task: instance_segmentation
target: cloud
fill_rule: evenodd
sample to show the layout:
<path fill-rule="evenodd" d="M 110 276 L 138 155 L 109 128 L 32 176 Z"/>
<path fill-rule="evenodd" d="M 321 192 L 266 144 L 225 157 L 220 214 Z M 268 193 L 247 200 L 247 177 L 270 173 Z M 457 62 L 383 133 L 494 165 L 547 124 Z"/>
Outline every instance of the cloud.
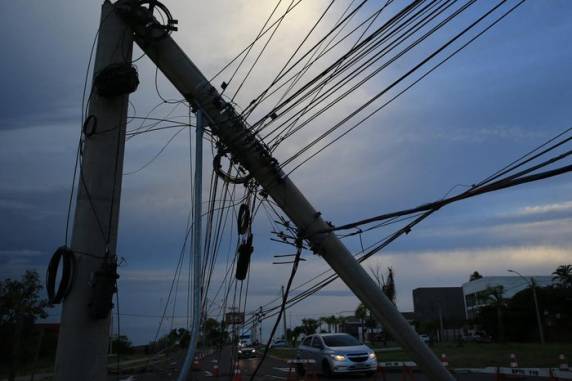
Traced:
<path fill-rule="evenodd" d="M 532 206 L 527 206 L 516 211 L 515 215 L 527 216 L 532 215 L 544 214 L 556 212 L 572 212 L 572 201 L 567 201 L 567 202 L 548 204 Z"/>

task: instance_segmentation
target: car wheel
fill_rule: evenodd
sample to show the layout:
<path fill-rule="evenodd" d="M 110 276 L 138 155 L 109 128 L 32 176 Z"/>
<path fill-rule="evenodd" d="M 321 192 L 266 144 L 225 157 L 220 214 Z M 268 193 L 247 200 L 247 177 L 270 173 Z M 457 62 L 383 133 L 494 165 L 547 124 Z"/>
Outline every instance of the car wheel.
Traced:
<path fill-rule="evenodd" d="M 305 374 L 305 370 L 302 364 L 296 364 L 296 373 L 299 377 L 303 377 Z"/>
<path fill-rule="evenodd" d="M 370 371 L 365 373 L 366 377 L 371 377 L 375 376 L 376 372 L 374 371 Z"/>
<path fill-rule="evenodd" d="M 325 377 L 332 377 L 332 371 L 328 361 L 324 360 L 322 363 L 322 372 Z"/>

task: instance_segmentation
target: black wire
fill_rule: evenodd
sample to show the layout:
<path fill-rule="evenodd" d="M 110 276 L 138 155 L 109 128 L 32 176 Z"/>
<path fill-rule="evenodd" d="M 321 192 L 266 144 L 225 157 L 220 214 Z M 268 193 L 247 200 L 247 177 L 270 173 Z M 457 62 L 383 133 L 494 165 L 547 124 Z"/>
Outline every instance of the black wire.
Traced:
<path fill-rule="evenodd" d="M 299 72 L 294 75 L 293 79 L 290 84 L 286 90 L 280 97 L 276 103 L 274 108 L 278 106 L 290 92 L 299 82 L 302 78 L 318 60 L 321 54 L 325 52 L 343 30 L 345 24 L 327 43 L 321 51 L 317 50 L 321 48 L 322 43 L 327 41 L 324 40 L 318 45 L 316 49 L 308 59 L 308 60 L 304 66 Z M 346 8 L 340 17 L 336 22 L 335 25 L 339 24 L 343 20 L 348 24 L 351 18 L 345 18 L 346 14 L 356 0 L 352 0 Z M 304 114 L 305 110 L 303 110 L 297 114 L 299 114 L 299 119 Z M 262 126 L 260 130 L 263 128 Z M 278 87 L 281 88 L 282 86 Z"/>
<path fill-rule="evenodd" d="M 365 40 L 353 49 L 340 58 L 319 74 L 313 80 L 309 82 L 286 100 L 276 107 L 271 110 L 263 117 L 253 125 L 254 128 L 258 126 L 273 115 L 277 114 L 280 109 L 298 97 L 301 92 L 305 90 L 305 88 L 324 76 L 332 70 L 342 61 L 350 57 L 354 53 L 373 39 L 373 38 L 384 29 L 379 29 L 371 35 Z M 337 28 L 343 25 L 345 20 L 355 14 L 359 8 L 365 4 L 365 0 L 363 2 L 339 23 L 333 28 L 319 41 L 300 58 L 287 70 L 274 80 L 271 84 L 257 99 L 264 97 L 271 87 L 287 74 L 295 67 L 324 40 L 328 38 Z M 415 0 L 403 9 L 389 21 L 400 17 L 423 2 L 425 0 Z"/>
<path fill-rule="evenodd" d="M 154 162 L 165 150 L 170 144 L 180 133 L 186 129 L 186 127 L 181 127 L 178 131 L 174 133 L 160 149 L 152 158 L 143 165 L 137 169 L 132 171 L 124 172 L 124 176 L 135 174 L 140 172 L 146 168 Z"/>
<path fill-rule="evenodd" d="M 503 4 L 507 0 L 502 1 L 459 33 L 406 73 L 353 112 L 348 116 L 300 150 L 281 165 L 285 166 L 299 156 L 339 127 L 345 123 L 380 97 L 400 82 L 450 45 L 457 39 L 494 11 Z M 384 104 L 373 111 L 353 126 L 341 136 L 343 136 L 358 126 L 392 101 L 442 64 L 467 46 L 477 38 L 518 7 L 523 4 L 525 0 L 522 0 L 496 20 L 486 28 L 455 51 L 407 88 L 389 101 Z M 315 156 L 314 154 L 293 169 L 290 173 L 311 158 Z M 331 143 L 322 148 L 318 153 L 331 144 Z M 335 141 L 340 140 L 338 136 Z"/>
<path fill-rule="evenodd" d="M 514 183 L 518 186 L 525 175 L 564 159 L 572 154 L 572 149 L 552 158 L 507 177 L 488 184 L 472 188 L 460 194 L 422 205 L 418 207 L 385 214 L 346 224 L 329 229 L 328 231 L 345 230 L 373 222 L 424 211 L 428 210 L 437 209 L 454 202 L 460 201 L 465 199 L 509 187 Z"/>
<path fill-rule="evenodd" d="M 211 82 L 221 74 L 241 56 L 246 52 L 261 38 L 278 23 L 289 13 L 298 5 L 303 1 L 299 0 L 279 18 L 275 21 L 265 30 L 252 42 L 247 46 L 229 62 L 225 65 L 213 76 L 209 79 L 209 83 Z"/>
<path fill-rule="evenodd" d="M 572 165 L 560 167 L 553 170 L 526 176 L 527 174 L 545 166 L 552 164 L 569 156 L 572 155 L 572 151 L 568 151 L 539 164 L 531 167 L 516 174 L 488 185 L 472 191 L 474 195 L 481 194 L 544 179 L 570 172 L 572 171 Z M 404 234 L 408 234 L 414 226 L 451 201 L 443 199 L 441 202 L 433 204 L 424 209 L 423 214 L 418 215 L 416 219 L 395 233 L 385 238 L 376 246 L 367 253 L 358 259 L 359 263 L 363 261 L 384 248 L 400 236 Z M 334 274 L 288 301 L 289 306 L 296 304 L 304 299 L 317 292 L 327 285 L 333 282 L 338 277 Z M 296 289 L 331 271 L 332 270 L 328 270 L 297 287 Z M 336 228 L 331 230 L 347 229 L 355 227 L 355 226 L 344 225 L 343 227 Z M 265 311 L 272 311 L 278 307 L 273 307 Z M 391 216 L 395 216 L 394 212 Z M 274 316 L 270 314 L 268 317 Z"/>
<path fill-rule="evenodd" d="M 242 59 L 237 66 L 225 86 L 220 93 L 221 97 L 224 93 L 224 92 L 232 82 L 232 81 L 242 65 L 248 56 L 255 44 L 252 43 L 247 49 Z M 282 1 L 283 0 L 278 0 L 278 1 L 262 27 L 254 40 L 254 42 L 258 41 L 260 39 L 263 32 L 267 25 L 278 8 Z"/>
<path fill-rule="evenodd" d="M 321 39 L 312 47 L 308 50 L 293 64 L 286 71 L 286 67 L 283 67 L 282 69 L 276 77 L 266 89 L 258 96 L 254 102 L 249 105 L 241 115 L 250 115 L 254 110 L 260 103 L 260 101 L 273 86 L 278 82 L 304 59 L 326 39 L 339 27 L 345 22 L 343 21 L 337 25 L 333 28 Z M 368 0 L 363 0 L 346 18 L 350 17 L 358 11 Z M 272 115 L 274 111 L 270 111 L 264 119 L 268 118 Z"/>
<path fill-rule="evenodd" d="M 158 96 L 164 103 L 171 104 L 185 103 L 187 99 L 183 98 L 179 100 L 168 100 L 164 98 L 163 97 L 160 93 L 158 83 L 158 75 L 159 69 L 160 68 L 156 67 L 154 79 L 154 83 L 156 92 Z"/>
<path fill-rule="evenodd" d="M 255 377 L 262 365 L 265 360 L 280 321 L 283 314 L 292 282 L 297 271 L 300 259 L 302 249 L 300 245 L 297 250 L 296 254 L 289 279 L 286 287 L 281 307 L 272 330 L 261 359 L 258 363 L 255 369 L 250 378 L 250 381 L 253 381 Z"/>
<path fill-rule="evenodd" d="M 368 46 L 364 46 L 362 50 L 353 54 L 355 57 L 345 62 L 339 60 L 336 67 L 331 68 L 335 71 L 313 87 L 304 86 L 309 89 L 291 105 L 284 110 L 281 115 L 287 114 L 314 92 L 314 98 L 306 106 L 306 110 L 315 108 L 326 99 L 333 95 L 371 66 L 383 58 L 436 17 L 445 11 L 450 5 L 449 0 L 440 7 L 434 10 L 430 14 L 402 33 L 395 40 L 379 51 L 372 57 L 368 59 L 358 67 L 329 88 L 325 94 L 318 96 L 325 85 L 355 65 L 393 36 L 432 8 L 435 2 L 421 9 L 399 24 L 395 24 L 393 30 L 389 29 L 394 21 L 400 21 L 393 18 L 379 29 L 387 29 L 386 33 L 382 34 Z M 282 140 L 298 131 L 322 113 L 334 105 L 339 101 L 384 69 L 420 42 L 431 33 L 427 33 L 424 37 L 419 39 L 404 49 L 365 78 L 353 86 L 341 96 L 327 106 L 323 108 L 306 120 L 292 132 L 285 136 Z M 272 131 L 267 136 L 275 132 L 294 118 L 290 118 Z M 292 123 L 286 129 L 293 128 Z M 403 19 L 408 14 L 403 14 Z"/>
<path fill-rule="evenodd" d="M 378 93 L 353 111 L 325 132 L 320 135 L 285 161 L 281 166 L 283 167 L 305 152 L 366 108 L 417 70 L 449 46 L 484 18 L 501 5 L 505 0 L 503 0 L 495 7 L 452 38 L 425 58 Z M 377 70 L 357 84 L 345 92 L 320 111 L 320 113 L 324 111 L 355 90 L 365 81 L 371 79 L 376 74 Z M 433 29 L 442 27 L 447 22 L 451 20 L 475 2 L 477 0 L 471 0 L 462 7 Z M 408 48 L 412 47 L 423 39 L 429 34 L 425 34 Z M 433 33 L 431 31 L 427 33 Z"/>
<path fill-rule="evenodd" d="M 253 63 L 241 82 L 231 99 L 231 103 L 235 99 L 241 89 L 252 72 L 259 60 L 271 41 L 281 25 L 283 18 L 276 26 L 272 32 L 268 39 L 257 56 Z M 290 9 L 294 3 L 295 0 L 291 0 L 291 2 L 287 9 Z"/>
<path fill-rule="evenodd" d="M 557 143 L 537 154 L 524 161 L 523 160 L 527 157 L 531 155 L 535 152 L 549 144 L 569 132 L 572 131 L 572 127 L 571 127 L 558 134 L 552 138 L 517 159 L 513 161 L 490 176 L 486 178 L 477 184 L 477 186 L 483 185 L 499 177 L 504 175 L 525 164 L 554 149 L 571 140 L 572 136 L 558 143 Z"/>
<path fill-rule="evenodd" d="M 69 230 L 69 226 L 71 218 L 71 213 L 74 193 L 77 173 L 78 166 L 79 162 L 82 140 L 81 141 L 81 137 L 78 143 L 74 168 L 72 180 L 72 184 L 69 198 L 68 205 L 66 220 L 65 229 L 65 234 L 64 243 L 69 246 L 68 238 Z"/>
<path fill-rule="evenodd" d="M 358 68 L 332 86 L 322 95 L 320 95 L 322 89 L 332 80 L 344 72 L 360 60 L 365 57 L 379 45 L 408 24 L 424 14 L 428 10 L 430 10 L 434 3 L 416 13 L 370 47 L 361 52 L 353 59 L 343 65 L 341 60 L 338 66 L 331 75 L 306 93 L 284 111 L 281 115 L 288 113 L 304 100 L 314 93 L 314 98 L 306 105 L 302 111 L 297 113 L 274 129 L 263 138 L 264 139 L 275 133 L 281 129 L 285 130 L 282 136 L 276 135 L 269 143 L 276 141 L 272 147 L 274 149 L 283 141 L 306 126 L 317 117 L 332 107 L 388 66 L 436 30 L 435 29 L 419 39 L 385 63 L 369 75 L 326 106 L 307 119 L 300 125 L 294 128 L 299 119 L 310 110 L 315 108 L 326 99 L 333 95 L 344 86 L 348 84 L 360 74 L 387 54 L 433 19 L 445 11 L 451 4 L 449 0 L 440 7 L 435 10 L 400 36 L 393 42 L 370 58 Z"/>
<path fill-rule="evenodd" d="M 335 0 L 332 0 L 313 25 L 288 59 L 279 72 L 276 77 L 278 77 L 284 69 L 288 66 L 291 61 L 296 55 L 308 39 L 323 19 L 333 4 Z M 288 93 L 297 82 L 296 79 L 290 86 L 287 90 L 282 96 L 282 98 Z M 309 59 L 310 61 L 314 57 L 314 53 Z M 300 71 L 298 77 L 300 79 L 302 71 Z M 351 5 L 355 0 L 352 0 Z M 309 65 L 304 66 L 309 68 Z M 315 53 L 318 51 L 316 50 L 313 52 Z"/>
<path fill-rule="evenodd" d="M 301 166 L 306 163 L 314 157 L 349 133 L 367 120 L 372 116 L 384 108 L 429 75 L 438 68 L 477 39 L 507 16 L 518 7 L 526 1 L 524 0 L 516 5 L 476 35 L 445 58 L 408 86 L 386 102 L 374 110 L 350 128 L 303 161 L 291 170 L 288 174 L 289 175 Z"/>
<path fill-rule="evenodd" d="M 369 21 L 376 17 L 379 14 L 380 10 L 378 10 L 362 22 L 341 38 L 331 46 L 321 53 L 316 56 L 317 57 L 302 67 L 299 72 L 295 73 L 274 89 L 259 99 L 260 104 L 273 95 L 293 80 L 298 77 L 299 73 L 307 69 L 316 62 L 331 51 L 337 46 L 358 30 Z"/>

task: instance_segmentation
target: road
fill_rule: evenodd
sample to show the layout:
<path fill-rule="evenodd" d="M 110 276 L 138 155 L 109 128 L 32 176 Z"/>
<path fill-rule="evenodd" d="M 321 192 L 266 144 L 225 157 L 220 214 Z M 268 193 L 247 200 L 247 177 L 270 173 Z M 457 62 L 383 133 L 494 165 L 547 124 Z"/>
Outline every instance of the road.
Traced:
<path fill-rule="evenodd" d="M 233 375 L 233 367 L 231 361 L 231 352 L 228 348 L 222 352 L 207 356 L 200 361 L 200 369 L 192 372 L 192 381 L 249 381 L 251 376 L 261 359 L 259 358 L 243 359 L 239 360 L 240 376 Z M 314 381 L 327 381 L 328 379 L 321 375 L 313 376 L 309 374 L 302 378 L 298 378 L 294 372 L 290 370 L 286 361 L 268 355 L 256 377 L 256 381 Z M 182 361 L 183 353 L 176 353 L 165 356 L 163 360 L 155 366 L 151 372 L 129 376 L 110 376 L 110 381 L 122 380 L 139 381 L 176 380 Z M 423 374 L 417 371 L 405 375 L 401 369 L 387 370 L 384 374 L 379 373 L 373 377 L 368 377 L 364 375 L 334 376 L 333 381 L 404 381 L 408 380 L 421 381 L 429 380 Z M 460 381 L 492 381 L 497 380 L 496 374 L 456 374 L 456 379 Z M 547 378 L 518 376 L 506 377 L 505 380 L 533 381 L 547 380 Z M 215 364 L 219 365 L 219 377 L 216 376 Z"/>

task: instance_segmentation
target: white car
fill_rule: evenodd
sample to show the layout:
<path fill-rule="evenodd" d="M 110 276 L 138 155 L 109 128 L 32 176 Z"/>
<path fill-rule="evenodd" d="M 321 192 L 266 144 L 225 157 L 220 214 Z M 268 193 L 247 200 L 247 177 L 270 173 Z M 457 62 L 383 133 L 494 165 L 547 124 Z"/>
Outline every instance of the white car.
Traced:
<path fill-rule="evenodd" d="M 288 343 L 283 339 L 277 339 L 271 344 L 271 348 L 284 348 L 288 347 Z"/>
<path fill-rule="evenodd" d="M 361 343 L 351 335 L 340 333 L 336 334 L 317 334 L 306 337 L 302 342 L 298 348 L 298 358 L 303 359 L 311 359 L 315 360 L 315 364 L 325 376 L 330 376 L 335 374 L 360 373 L 365 373 L 372 376 L 377 370 L 377 361 L 376 356 L 373 350 L 367 346 Z"/>

